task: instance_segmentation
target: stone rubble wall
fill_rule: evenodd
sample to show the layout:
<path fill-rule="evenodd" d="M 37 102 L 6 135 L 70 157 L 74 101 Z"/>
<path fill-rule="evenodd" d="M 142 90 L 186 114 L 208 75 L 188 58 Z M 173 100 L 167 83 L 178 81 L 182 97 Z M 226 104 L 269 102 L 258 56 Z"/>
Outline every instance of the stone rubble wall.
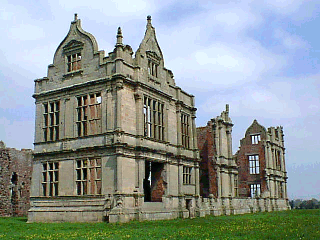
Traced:
<path fill-rule="evenodd" d="M 32 162 L 32 150 L 26 149 L 19 150 L 12 148 L 6 148 L 2 141 L 0 141 L 2 143 L 0 146 L 0 216 L 26 216 L 30 205 L 30 186 L 31 182 Z M 13 178 L 13 175 L 15 175 L 16 181 L 12 182 Z"/>

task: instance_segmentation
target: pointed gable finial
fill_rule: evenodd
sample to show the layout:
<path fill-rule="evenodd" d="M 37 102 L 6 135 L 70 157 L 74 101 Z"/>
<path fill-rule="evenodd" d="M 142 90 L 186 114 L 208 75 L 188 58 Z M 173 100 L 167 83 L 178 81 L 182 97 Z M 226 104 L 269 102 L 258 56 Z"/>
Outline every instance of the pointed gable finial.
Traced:
<path fill-rule="evenodd" d="M 122 45 L 122 39 L 123 37 L 121 27 L 118 27 L 117 36 L 116 35 L 117 41 L 117 45 Z"/>
<path fill-rule="evenodd" d="M 149 14 L 147 17 L 147 27 L 152 26 L 151 21 L 151 17 Z"/>
<path fill-rule="evenodd" d="M 78 19 L 78 14 L 76 12 L 74 15 L 74 21 L 77 21 Z"/>

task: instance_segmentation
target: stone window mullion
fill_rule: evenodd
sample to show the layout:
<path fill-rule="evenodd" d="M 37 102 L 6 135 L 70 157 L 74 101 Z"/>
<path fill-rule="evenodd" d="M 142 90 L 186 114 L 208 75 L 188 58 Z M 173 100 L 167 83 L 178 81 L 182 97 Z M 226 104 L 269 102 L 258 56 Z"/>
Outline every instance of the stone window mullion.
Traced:
<path fill-rule="evenodd" d="M 45 196 L 58 196 L 59 178 L 59 163 L 57 162 L 44 162 L 46 163 L 42 163 L 42 195 Z"/>
<path fill-rule="evenodd" d="M 89 94 L 82 96 L 77 97 L 77 119 L 76 124 L 77 126 L 78 136 L 85 136 L 90 135 L 97 134 L 101 133 L 101 94 L 99 93 L 95 93 L 93 94 Z"/>
<path fill-rule="evenodd" d="M 86 159 L 76 160 L 76 184 L 77 192 L 76 190 L 77 195 L 94 195 L 101 194 L 101 160 L 99 157 L 98 159 L 92 158 L 84 158 Z"/>
<path fill-rule="evenodd" d="M 181 134 L 182 146 L 186 148 L 189 148 L 190 146 L 190 129 L 189 119 L 190 121 L 189 115 L 182 113 L 181 114 Z"/>
<path fill-rule="evenodd" d="M 188 185 L 192 184 L 192 167 L 184 166 L 183 169 L 183 184 Z"/>
<path fill-rule="evenodd" d="M 43 119 L 44 120 L 43 125 L 43 137 L 44 141 L 54 141 L 59 140 L 59 124 L 60 118 L 59 120 L 60 110 L 60 102 L 58 101 L 54 101 L 52 102 L 47 102 L 43 104 L 44 108 Z"/>
<path fill-rule="evenodd" d="M 143 113 L 144 117 L 144 136 L 160 140 L 164 140 L 164 104 L 163 104 L 158 101 L 145 96 L 144 99 Z"/>

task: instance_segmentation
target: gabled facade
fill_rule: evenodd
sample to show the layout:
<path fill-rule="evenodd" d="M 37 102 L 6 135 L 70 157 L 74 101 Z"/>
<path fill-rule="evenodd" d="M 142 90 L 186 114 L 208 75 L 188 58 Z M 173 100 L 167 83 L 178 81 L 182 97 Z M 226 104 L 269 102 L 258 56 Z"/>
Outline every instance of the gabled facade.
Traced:
<path fill-rule="evenodd" d="M 286 176 L 284 154 L 283 132 L 281 127 L 265 129 L 255 121 L 247 132 L 236 155 L 232 155 L 232 130 L 233 124 L 229 115 L 229 105 L 220 115 L 208 122 L 206 127 L 195 128 L 196 109 L 193 96 L 176 86 L 173 73 L 164 67 L 164 58 L 156 38 L 155 29 L 152 25 L 150 16 L 147 17 L 146 33 L 135 54 L 130 46 L 123 43 L 122 28 L 117 29 L 115 47 L 106 57 L 104 51 L 100 51 L 94 37 L 81 28 L 81 22 L 76 15 L 67 35 L 58 47 L 54 55 L 53 63 L 48 66 L 48 73 L 46 77 L 35 80 L 36 120 L 30 205 L 28 222 L 44 222 L 65 221 L 88 222 L 93 221 L 123 222 L 135 219 L 140 220 L 150 220 L 197 216 L 246 213 L 250 212 L 289 209 L 286 191 Z"/>
<path fill-rule="evenodd" d="M 284 136 L 282 127 L 271 127 L 267 129 L 259 124 L 255 119 L 251 125 L 247 130 L 244 137 L 240 142 L 240 148 L 237 154 L 237 160 L 239 167 L 239 196 L 244 197 L 267 197 L 271 199 L 287 199 L 287 174 L 285 166 L 285 152 L 283 135 Z"/>
<path fill-rule="evenodd" d="M 196 203 L 199 199 L 199 160 L 196 135 L 194 97 L 176 86 L 172 72 L 164 67 L 164 58 L 156 38 L 155 30 L 148 15 L 145 35 L 135 55 L 130 46 L 123 44 L 123 37 L 121 29 L 117 31 L 115 49 L 106 56 L 103 50 L 99 52 L 97 42 L 93 36 L 82 29 L 80 20 L 76 14 L 68 33 L 58 47 L 54 55 L 53 64 L 49 65 L 47 77 L 35 80 L 36 120 L 31 198 L 28 222 L 47 221 L 127 221 L 133 219 L 161 219 L 193 216 L 196 210 Z"/>

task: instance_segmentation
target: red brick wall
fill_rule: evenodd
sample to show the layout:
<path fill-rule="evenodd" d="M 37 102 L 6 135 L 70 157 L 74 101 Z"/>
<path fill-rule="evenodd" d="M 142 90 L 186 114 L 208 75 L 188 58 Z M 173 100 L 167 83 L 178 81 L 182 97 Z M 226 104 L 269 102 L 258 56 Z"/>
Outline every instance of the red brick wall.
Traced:
<path fill-rule="evenodd" d="M 216 155 L 216 149 L 214 140 L 214 136 L 212 128 L 212 123 L 211 125 L 210 121 L 206 127 L 201 127 L 197 128 L 198 147 L 200 151 L 200 156 L 201 160 L 200 165 L 200 192 L 201 196 L 206 197 L 210 194 L 212 194 L 217 197 L 218 196 L 217 179 L 217 174 L 212 160 Z"/>
<path fill-rule="evenodd" d="M 266 165 L 265 152 L 263 142 L 266 138 L 266 131 L 264 127 L 260 125 L 256 121 L 247 129 L 245 137 L 240 142 L 240 149 L 237 154 L 237 164 L 239 167 L 239 197 L 250 197 L 250 184 L 261 184 L 261 193 L 267 190 L 266 178 L 264 178 Z M 259 155 L 259 161 L 260 169 L 259 174 L 250 174 L 249 167 L 249 161 L 248 156 L 257 154 Z M 252 144 L 251 139 L 251 134 L 258 134 L 259 132 L 262 140 L 257 144 Z"/>
<path fill-rule="evenodd" d="M 163 164 L 161 163 L 152 163 L 152 168 L 153 176 L 151 190 L 151 201 L 154 202 L 162 202 L 162 197 L 165 191 L 165 188 L 163 179 L 162 174 L 163 168 Z"/>

